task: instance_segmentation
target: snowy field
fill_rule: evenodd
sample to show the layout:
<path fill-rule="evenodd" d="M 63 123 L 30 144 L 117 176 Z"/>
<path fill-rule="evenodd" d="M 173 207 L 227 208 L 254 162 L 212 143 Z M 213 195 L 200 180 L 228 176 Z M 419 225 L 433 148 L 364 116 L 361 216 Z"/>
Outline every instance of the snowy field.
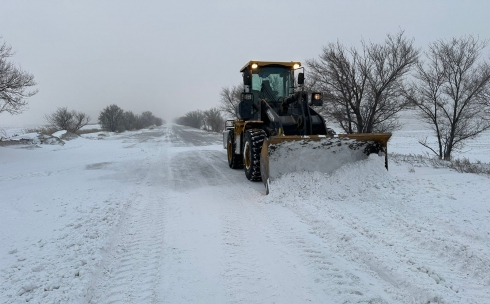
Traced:
<path fill-rule="evenodd" d="M 300 172 L 286 175 L 271 184 L 271 194 L 266 196 L 263 184 L 247 181 L 242 170 L 229 170 L 220 135 L 173 125 L 166 125 L 155 129 L 117 134 L 104 132 L 92 133 L 60 144 L 14 145 L 0 147 L 0 303 L 452 303 L 490 303 L 490 177 L 391 161 L 389 172 L 383 168 L 383 158 L 372 156 L 365 160 L 343 166 L 331 175 Z M 429 134 L 417 120 L 406 114 L 404 128 L 393 135 L 388 151 L 403 154 L 421 154 L 426 151 L 416 142 Z M 456 156 L 490 163 L 490 134 L 486 133 Z"/>

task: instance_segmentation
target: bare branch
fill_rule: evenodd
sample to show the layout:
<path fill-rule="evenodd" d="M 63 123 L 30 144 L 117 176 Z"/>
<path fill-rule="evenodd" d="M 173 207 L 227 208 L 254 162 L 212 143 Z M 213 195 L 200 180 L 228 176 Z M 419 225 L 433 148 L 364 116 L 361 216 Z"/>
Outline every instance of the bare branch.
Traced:
<path fill-rule="evenodd" d="M 404 95 L 404 77 L 417 62 L 419 51 L 413 47 L 413 40 L 407 40 L 402 31 L 393 36 L 389 35 L 383 44 L 363 43 L 362 51 L 358 51 L 354 48 L 348 49 L 338 42 L 327 44 L 318 60 L 306 60 L 313 78 L 312 83 L 316 90 L 324 91 L 326 101 L 322 113 L 339 124 L 348 133 L 365 133 L 391 131 L 399 127 L 397 120 L 397 114 L 408 106 L 408 102 Z"/>
<path fill-rule="evenodd" d="M 70 131 L 74 133 L 75 133 L 86 125 L 90 122 L 91 117 L 85 113 L 76 111 L 72 111 L 73 119 L 72 124 L 70 127 Z"/>
<path fill-rule="evenodd" d="M 243 85 L 237 85 L 230 87 L 223 87 L 220 93 L 220 103 L 218 109 L 226 115 L 230 117 L 236 117 L 236 108 L 240 100 L 240 96 L 244 89 Z"/>
<path fill-rule="evenodd" d="M 7 61 L 7 58 L 13 56 L 12 48 L 4 42 L 0 45 L 0 113 L 5 112 L 12 114 L 18 114 L 24 111 L 28 103 L 27 98 L 31 97 L 37 93 L 37 90 L 29 91 L 26 89 L 35 85 L 34 76 L 21 69 L 20 67 L 16 67 L 13 63 Z"/>
<path fill-rule="evenodd" d="M 212 109 L 205 111 L 204 112 L 204 122 L 208 129 L 209 129 L 214 132 L 219 132 L 223 130 L 225 121 L 221 114 L 220 110 L 217 108 L 212 108 Z"/>

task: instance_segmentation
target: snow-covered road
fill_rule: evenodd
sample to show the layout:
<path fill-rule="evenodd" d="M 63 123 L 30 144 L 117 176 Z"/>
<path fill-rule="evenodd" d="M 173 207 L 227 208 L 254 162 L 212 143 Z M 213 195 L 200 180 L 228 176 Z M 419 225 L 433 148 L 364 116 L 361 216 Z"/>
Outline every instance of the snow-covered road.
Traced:
<path fill-rule="evenodd" d="M 330 176 L 318 173 L 297 173 L 286 176 L 271 185 L 271 195 L 266 196 L 262 183 L 247 182 L 242 170 L 229 169 L 219 135 L 174 125 L 167 125 L 157 129 L 115 134 L 88 135 L 59 146 L 26 149 L 15 146 L 0 148 L 0 187 L 2 212 L 0 216 L 0 303 L 175 303 L 490 303 L 490 211 L 488 177 L 403 164 L 392 164 L 388 173 L 378 156 L 342 168 Z"/>
<path fill-rule="evenodd" d="M 320 303 L 346 293 L 351 294 L 360 293 L 348 279 L 340 279 L 341 284 L 318 277 L 318 271 L 327 271 L 332 278 L 339 277 L 339 270 L 326 259 L 331 255 L 319 237 L 311 233 L 293 212 L 279 205 L 266 205 L 261 202 L 264 192 L 262 183 L 248 183 L 242 170 L 230 170 L 227 165 L 225 154 L 218 142 L 206 142 L 202 132 L 197 132 L 174 125 L 167 137 L 172 144 L 145 147 L 153 156 L 147 159 L 148 170 L 135 199 L 126 213 L 103 262 L 101 273 L 89 293 L 94 294 L 89 303 L 263 303 Z"/>

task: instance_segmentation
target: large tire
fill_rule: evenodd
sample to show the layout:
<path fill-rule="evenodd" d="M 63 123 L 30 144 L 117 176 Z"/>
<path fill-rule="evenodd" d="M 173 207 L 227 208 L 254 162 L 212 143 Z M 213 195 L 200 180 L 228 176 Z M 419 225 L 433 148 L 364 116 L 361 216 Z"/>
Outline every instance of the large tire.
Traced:
<path fill-rule="evenodd" d="M 228 162 L 230 168 L 235 169 L 239 169 L 243 168 L 243 159 L 242 155 L 238 154 L 235 153 L 236 148 L 236 144 L 234 138 L 234 130 L 230 130 L 228 134 L 227 144 L 227 148 Z"/>
<path fill-rule="evenodd" d="M 244 168 L 246 177 L 251 181 L 261 181 L 260 160 L 261 151 L 264 139 L 266 138 L 266 134 L 263 130 L 259 129 L 250 129 L 245 132 L 244 142 L 243 157 Z"/>

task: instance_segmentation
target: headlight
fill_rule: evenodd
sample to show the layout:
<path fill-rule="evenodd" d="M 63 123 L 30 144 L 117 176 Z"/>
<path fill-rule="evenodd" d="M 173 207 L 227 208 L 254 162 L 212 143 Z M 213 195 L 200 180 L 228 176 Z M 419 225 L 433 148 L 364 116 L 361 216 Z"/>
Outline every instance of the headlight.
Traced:
<path fill-rule="evenodd" d="M 315 92 L 311 94 L 311 105 L 316 106 L 323 106 L 322 93 Z"/>

